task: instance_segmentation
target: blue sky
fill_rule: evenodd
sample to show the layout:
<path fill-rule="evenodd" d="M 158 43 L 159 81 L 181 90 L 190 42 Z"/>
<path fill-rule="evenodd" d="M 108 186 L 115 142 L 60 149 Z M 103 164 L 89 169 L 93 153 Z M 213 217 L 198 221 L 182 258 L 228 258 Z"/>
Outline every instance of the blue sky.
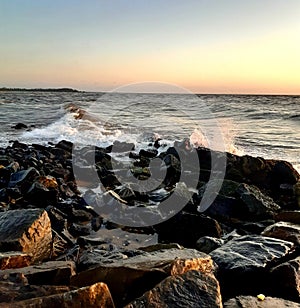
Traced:
<path fill-rule="evenodd" d="M 171 82 L 197 92 L 300 93 L 299 83 L 300 79 L 298 54 L 300 54 L 300 0 L 266 0 L 242 1 L 228 0 L 150 1 L 141 0 L 137 1 L 67 0 L 62 1 L 22 0 L 0 0 L 0 86 L 49 87 L 69 86 L 87 90 L 98 90 L 109 89 L 132 82 L 153 81 Z"/>

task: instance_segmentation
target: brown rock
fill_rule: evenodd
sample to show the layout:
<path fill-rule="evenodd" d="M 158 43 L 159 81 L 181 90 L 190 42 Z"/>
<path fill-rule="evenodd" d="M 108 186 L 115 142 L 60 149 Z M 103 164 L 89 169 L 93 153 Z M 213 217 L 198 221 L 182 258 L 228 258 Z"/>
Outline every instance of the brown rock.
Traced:
<path fill-rule="evenodd" d="M 15 302 L 9 303 L 4 303 L 0 304 L 0 307 L 15 308 L 25 308 L 29 307 L 44 308 L 55 308 L 60 307 L 71 308 L 87 308 L 94 307 L 109 308 L 113 308 L 114 306 L 109 290 L 106 284 L 100 282 L 90 286 L 67 292 L 63 293 L 56 294 L 48 296 L 34 298 L 22 301 Z"/>
<path fill-rule="evenodd" d="M 182 274 L 190 270 L 198 270 L 207 273 L 213 272 L 214 267 L 211 258 L 206 254 L 190 249 L 167 249 L 139 255 L 123 260 L 117 260 L 111 263 L 101 264 L 97 267 L 80 273 L 71 278 L 71 285 L 81 286 L 100 281 L 106 282 L 111 291 L 116 304 L 121 305 L 125 304 L 137 297 L 142 295 L 146 291 L 152 288 L 158 283 L 168 276 Z"/>
<path fill-rule="evenodd" d="M 3 280 L 15 275 L 19 274 L 23 274 L 28 280 L 29 284 L 38 285 L 68 285 L 70 282 L 70 277 L 75 274 L 75 266 L 74 262 L 70 261 L 49 261 L 51 262 L 46 262 L 39 265 L 34 265 L 26 267 L 15 269 L 7 269 L 0 272 L 0 279 Z"/>
<path fill-rule="evenodd" d="M 286 222 L 278 222 L 276 223 L 271 225 L 266 228 L 262 233 L 263 236 L 267 236 L 269 237 L 281 239 L 287 241 L 293 242 L 296 245 L 300 245 L 300 225 L 298 225 Z"/>
<path fill-rule="evenodd" d="M 300 308 L 300 304 L 295 302 L 291 302 L 291 301 L 279 298 L 269 297 L 265 297 L 264 301 L 260 301 L 257 297 L 249 296 L 238 296 L 238 297 L 230 299 L 224 303 L 224 308 Z"/>
<path fill-rule="evenodd" d="M 222 308 L 222 301 L 218 282 L 213 275 L 205 274 L 199 271 L 192 271 L 179 275 L 168 277 L 151 290 L 145 293 L 144 295 L 130 303 L 126 308 L 138 308 L 147 307 L 151 308 L 160 307 L 171 307 L 175 308 L 188 307 L 197 307 L 202 308 L 206 307 L 213 308 Z"/>
<path fill-rule="evenodd" d="M 276 221 L 283 221 L 298 224 L 300 225 L 300 211 L 283 211 L 279 213 L 274 217 Z"/>
<path fill-rule="evenodd" d="M 0 270 L 15 268 L 18 268 L 28 266 L 30 265 L 32 257 L 27 254 L 22 253 L 18 252 L 2 252 L 4 253 L 0 253 Z"/>
<path fill-rule="evenodd" d="M 23 209 L 21 210 L 13 210 L 0 213 L 0 251 L 20 251 L 32 255 L 32 261 L 40 261 L 50 257 L 52 239 L 51 224 L 47 212 L 41 209 Z"/>
<path fill-rule="evenodd" d="M 300 257 L 297 258 L 284 263 L 277 266 L 271 271 L 272 277 L 271 275 L 272 290 L 274 294 L 293 300 L 300 301 Z"/>

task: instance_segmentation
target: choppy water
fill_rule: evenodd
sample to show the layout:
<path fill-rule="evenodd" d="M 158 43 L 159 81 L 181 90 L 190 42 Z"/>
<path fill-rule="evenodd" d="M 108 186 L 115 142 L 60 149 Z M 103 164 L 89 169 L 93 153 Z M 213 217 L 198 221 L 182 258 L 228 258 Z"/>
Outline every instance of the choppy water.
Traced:
<path fill-rule="evenodd" d="M 170 143 L 176 139 L 189 138 L 195 143 L 242 154 L 248 154 L 265 158 L 282 159 L 289 161 L 300 171 L 300 96 L 216 95 L 150 94 L 130 94 L 114 93 L 110 94 L 92 93 L 27 92 L 0 92 L 0 123 L 1 127 L 0 146 L 6 146 L 10 140 L 17 139 L 22 142 L 37 143 L 57 142 L 62 139 L 83 143 L 93 143 L 99 145 L 108 145 L 117 139 L 142 144 L 148 143 L 150 139 L 159 137 Z M 70 108 L 65 108 L 70 104 L 80 107 L 88 112 L 79 120 L 74 118 L 74 112 L 70 112 Z M 16 130 L 11 127 L 19 122 L 35 126 L 25 130 Z"/>

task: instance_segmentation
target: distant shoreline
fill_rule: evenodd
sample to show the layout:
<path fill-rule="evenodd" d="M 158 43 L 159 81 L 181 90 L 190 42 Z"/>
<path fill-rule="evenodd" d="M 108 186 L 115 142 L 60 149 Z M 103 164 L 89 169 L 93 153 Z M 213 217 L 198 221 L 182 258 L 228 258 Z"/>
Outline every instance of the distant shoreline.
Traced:
<path fill-rule="evenodd" d="M 76 89 L 68 88 L 12 88 L 2 87 L 1 89 L 0 87 L 0 92 L 38 92 L 77 92 L 75 93 L 84 92 L 86 91 L 80 91 Z"/>

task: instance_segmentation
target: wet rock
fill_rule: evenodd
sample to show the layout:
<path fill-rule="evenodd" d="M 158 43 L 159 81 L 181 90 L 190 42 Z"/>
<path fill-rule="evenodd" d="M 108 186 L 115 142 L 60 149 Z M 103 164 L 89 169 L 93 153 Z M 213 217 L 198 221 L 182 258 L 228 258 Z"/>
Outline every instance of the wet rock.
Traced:
<path fill-rule="evenodd" d="M 39 209 L 24 209 L 22 210 L 13 210 L 1 213 L 0 214 L 0 251 L 20 251 L 32 255 L 32 261 L 39 261 L 48 258 L 51 251 L 52 233 L 50 220 L 46 211 Z"/>
<path fill-rule="evenodd" d="M 196 245 L 196 249 L 207 254 L 220 247 L 224 244 L 224 240 L 223 239 L 206 236 L 204 236 L 197 240 Z"/>
<path fill-rule="evenodd" d="M 152 158 L 156 157 L 158 153 L 157 149 L 146 149 L 148 150 L 141 149 L 139 153 L 140 158 L 141 157 Z"/>
<path fill-rule="evenodd" d="M 290 223 L 286 222 L 278 222 L 276 223 L 271 225 L 266 228 L 262 233 L 263 236 L 267 236 L 269 237 L 281 239 L 286 241 L 293 242 L 295 245 L 300 246 L 300 225 Z"/>
<path fill-rule="evenodd" d="M 214 268 L 211 258 L 207 255 L 198 251 L 189 249 L 167 249 L 139 255 L 110 263 L 104 264 L 80 273 L 71 278 L 71 285 L 80 286 L 87 285 L 98 281 L 102 281 L 106 283 L 110 289 L 116 305 L 122 305 L 132 300 L 138 296 L 141 296 L 145 291 L 150 289 L 169 275 L 178 275 L 193 269 L 208 273 L 212 272 Z"/>
<path fill-rule="evenodd" d="M 200 307 L 198 308 L 208 307 L 213 308 L 222 307 L 222 300 L 220 292 L 219 284 L 213 275 L 208 275 L 198 271 L 192 270 L 181 275 L 172 276 L 165 279 L 152 289 L 139 298 L 127 305 L 126 308 L 157 307 Z"/>
<path fill-rule="evenodd" d="M 5 303 L 5 307 L 17 308 L 38 307 L 56 308 L 57 307 L 78 307 L 87 308 L 94 307 L 113 308 L 115 307 L 108 288 L 104 283 L 99 282 L 93 285 L 63 293 L 56 294 L 47 296 L 34 298 L 22 301 L 15 302 L 11 303 Z"/>
<path fill-rule="evenodd" d="M 9 184 L 9 187 L 13 187 L 17 185 L 20 185 L 26 181 L 29 182 L 33 181 L 38 175 L 39 177 L 39 173 L 35 168 L 31 167 L 29 169 L 20 171 L 12 174 L 11 177 Z"/>
<path fill-rule="evenodd" d="M 127 152 L 134 150 L 135 146 L 134 143 L 129 143 L 125 142 L 115 141 L 112 148 L 112 152 L 116 153 L 120 153 Z"/>
<path fill-rule="evenodd" d="M 261 236 L 250 236 L 246 235 L 235 238 L 229 241 L 221 247 L 214 250 L 209 254 L 218 266 L 218 272 L 217 277 L 220 282 L 223 296 L 234 296 L 246 292 L 256 292 L 261 293 L 267 286 L 268 268 L 273 265 L 287 255 L 293 249 L 293 244 L 289 242 Z"/>
<path fill-rule="evenodd" d="M 238 296 L 238 297 L 227 300 L 224 304 L 224 308 L 278 308 L 300 308 L 300 304 L 298 303 L 283 299 L 279 298 L 271 297 L 267 296 L 263 301 L 260 301 L 257 297 L 251 296 Z"/>
<path fill-rule="evenodd" d="M 13 276 L 21 274 L 26 278 L 29 284 L 36 285 L 70 285 L 70 277 L 75 274 L 75 266 L 74 262 L 68 261 L 48 261 L 50 262 L 45 262 L 41 264 L 35 265 L 14 269 L 7 269 L 0 272 L 0 277 L 2 280 L 6 277 Z"/>
<path fill-rule="evenodd" d="M 71 153 L 72 152 L 73 144 L 74 143 L 65 140 L 60 141 L 59 143 L 57 143 L 55 147 Z"/>
<path fill-rule="evenodd" d="M 207 216 L 200 214 L 194 214 L 183 212 L 181 212 L 176 215 L 168 220 L 160 224 L 154 226 L 155 230 L 157 231 L 158 235 L 159 242 L 167 242 L 165 243 L 175 242 L 186 247 L 195 247 L 197 241 L 200 237 L 204 236 L 221 237 L 222 231 L 220 226 L 217 221 Z"/>
<path fill-rule="evenodd" d="M 249 217 L 255 219 L 264 219 L 273 218 L 274 216 L 280 209 L 279 205 L 274 202 L 272 198 L 263 194 L 259 189 L 254 186 L 252 186 L 245 184 L 240 184 L 240 185 L 237 191 L 238 195 L 244 206 L 243 210 L 245 217 Z"/>
<path fill-rule="evenodd" d="M 12 128 L 20 130 L 18 129 L 25 129 L 29 127 L 25 124 L 23 123 L 17 123 L 17 124 L 11 127 Z"/>
<path fill-rule="evenodd" d="M 294 259 L 279 265 L 271 270 L 271 274 L 270 285 L 271 291 L 274 295 L 289 299 L 291 300 L 300 301 L 300 256 Z"/>
<path fill-rule="evenodd" d="M 28 266 L 31 264 L 31 260 L 32 258 L 30 255 L 18 252 L 1 252 L 0 255 L 0 270 L 15 268 L 18 268 Z"/>

